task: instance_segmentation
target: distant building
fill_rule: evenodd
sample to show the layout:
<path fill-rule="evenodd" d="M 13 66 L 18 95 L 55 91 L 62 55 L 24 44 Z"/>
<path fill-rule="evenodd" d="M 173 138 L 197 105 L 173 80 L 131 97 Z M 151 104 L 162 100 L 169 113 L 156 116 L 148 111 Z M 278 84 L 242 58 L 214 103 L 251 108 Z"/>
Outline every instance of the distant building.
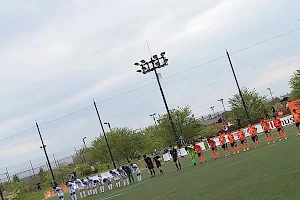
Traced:
<path fill-rule="evenodd" d="M 226 120 L 226 114 L 223 110 L 223 112 L 217 112 L 213 115 L 214 114 L 208 114 L 210 115 L 202 116 L 195 119 L 202 125 L 212 125 L 217 123 L 221 123 L 221 122 Z"/>

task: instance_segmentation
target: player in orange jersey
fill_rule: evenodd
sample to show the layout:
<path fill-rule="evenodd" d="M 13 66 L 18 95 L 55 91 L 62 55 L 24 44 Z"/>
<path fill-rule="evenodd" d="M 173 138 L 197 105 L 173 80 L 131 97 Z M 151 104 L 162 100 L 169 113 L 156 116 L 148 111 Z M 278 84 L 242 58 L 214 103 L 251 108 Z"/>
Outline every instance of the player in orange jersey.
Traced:
<path fill-rule="evenodd" d="M 215 159 L 219 158 L 219 154 L 217 150 L 216 142 L 211 138 L 208 138 L 208 143 L 210 147 L 210 148 L 212 151 L 212 155 L 214 159 Z"/>
<path fill-rule="evenodd" d="M 227 135 L 229 141 L 233 152 L 233 154 L 239 153 L 239 148 L 236 142 L 234 134 L 231 132 L 230 131 Z"/>
<path fill-rule="evenodd" d="M 298 111 L 295 109 L 293 109 L 293 114 L 292 112 L 294 120 L 294 121 L 296 125 L 298 131 L 298 135 L 300 135 L 300 115 L 299 111 Z"/>
<path fill-rule="evenodd" d="M 271 141 L 274 143 L 275 143 L 274 137 L 270 130 L 270 126 L 268 120 L 263 118 L 261 118 L 261 120 L 260 124 L 262 127 L 266 137 L 266 139 L 268 143 L 269 145 Z"/>
<path fill-rule="evenodd" d="M 247 130 L 250 135 L 253 142 L 255 148 L 260 145 L 260 143 L 259 139 L 257 135 L 257 129 L 254 125 L 250 124 L 249 123 L 248 128 Z"/>
<path fill-rule="evenodd" d="M 202 146 L 201 148 L 200 144 L 195 144 L 195 146 L 193 148 L 196 153 L 197 153 L 198 157 L 200 163 L 205 162 L 206 162 L 206 158 L 204 154 L 203 153 Z"/>
<path fill-rule="evenodd" d="M 224 151 L 225 158 L 226 157 L 230 155 L 229 149 L 228 151 L 228 146 L 226 140 L 225 134 L 220 132 L 219 131 L 219 135 L 218 138 L 221 145 Z"/>
<path fill-rule="evenodd" d="M 239 129 L 237 133 L 238 136 L 242 146 L 244 153 L 247 149 L 248 152 L 250 150 L 249 145 L 247 142 L 246 138 L 245 133 L 242 129 Z"/>
<path fill-rule="evenodd" d="M 287 135 L 283 128 L 282 122 L 281 122 L 280 118 L 279 118 L 275 116 L 274 115 L 273 120 L 274 126 L 276 127 L 278 135 L 279 141 L 283 140 L 281 139 L 281 135 L 286 139 L 287 139 Z"/>

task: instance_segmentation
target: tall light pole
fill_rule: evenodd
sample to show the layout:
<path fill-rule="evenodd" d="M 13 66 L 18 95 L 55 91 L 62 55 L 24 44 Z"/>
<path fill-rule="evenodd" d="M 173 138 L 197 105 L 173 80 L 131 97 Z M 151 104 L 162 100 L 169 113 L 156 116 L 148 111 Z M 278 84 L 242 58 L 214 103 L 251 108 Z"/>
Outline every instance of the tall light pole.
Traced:
<path fill-rule="evenodd" d="M 274 101 L 273 93 L 271 89 L 271 88 L 267 88 L 267 89 L 270 93 L 272 101 L 273 103 Z"/>
<path fill-rule="evenodd" d="M 56 186 L 57 185 L 53 171 L 50 163 L 48 155 L 46 149 L 46 145 L 44 143 L 39 127 L 38 123 L 36 121 L 36 127 L 41 141 L 42 145 L 40 148 L 44 150 L 42 151 L 44 151 L 48 166 L 49 166 L 49 170 L 50 170 L 53 182 L 53 184 Z"/>
<path fill-rule="evenodd" d="M 111 126 L 109 122 L 106 122 L 103 124 L 108 125 L 110 132 L 112 132 L 112 130 Z"/>
<path fill-rule="evenodd" d="M 140 63 L 135 63 L 136 67 L 137 66 L 142 68 L 136 71 L 143 74 L 146 74 L 152 71 L 154 71 L 156 78 L 161 94 L 163 100 L 168 116 L 173 134 L 177 143 L 179 147 L 181 146 L 180 144 L 179 137 L 176 131 L 175 125 L 172 118 L 166 99 L 163 91 L 159 76 L 157 72 L 157 69 L 164 67 L 168 65 L 168 60 L 165 56 L 165 52 L 160 53 L 160 57 L 156 55 L 152 56 L 148 62 L 144 60 L 141 60 Z"/>
<path fill-rule="evenodd" d="M 156 113 L 154 113 L 152 114 L 148 115 L 153 118 L 151 119 L 155 120 L 154 121 L 155 126 L 157 126 L 156 117 Z"/>
<path fill-rule="evenodd" d="M 88 137 L 85 137 L 81 140 L 83 140 L 84 148 L 86 148 L 86 144 L 85 139 Z"/>
<path fill-rule="evenodd" d="M 111 159 L 112 162 L 115 169 L 116 169 L 116 167 L 113 157 L 108 141 L 104 127 L 99 113 L 98 110 L 97 106 L 95 101 L 93 100 L 94 105 L 98 118 L 102 131 L 104 135 L 104 136 L 108 149 Z"/>
<path fill-rule="evenodd" d="M 215 114 L 214 110 L 215 106 L 212 106 L 210 107 L 213 113 L 214 116 Z"/>
<path fill-rule="evenodd" d="M 226 109 L 224 103 L 224 99 L 223 98 L 218 100 L 217 101 L 221 102 L 223 107 L 226 118 L 228 121 L 228 117 Z"/>
<path fill-rule="evenodd" d="M 238 82 L 233 66 L 231 61 L 230 56 L 226 48 L 226 53 L 230 64 L 233 75 L 238 89 L 239 93 L 244 109 L 246 116 L 248 121 L 250 122 L 250 116 L 247 109 L 246 104 L 244 100 L 244 98 Z"/>

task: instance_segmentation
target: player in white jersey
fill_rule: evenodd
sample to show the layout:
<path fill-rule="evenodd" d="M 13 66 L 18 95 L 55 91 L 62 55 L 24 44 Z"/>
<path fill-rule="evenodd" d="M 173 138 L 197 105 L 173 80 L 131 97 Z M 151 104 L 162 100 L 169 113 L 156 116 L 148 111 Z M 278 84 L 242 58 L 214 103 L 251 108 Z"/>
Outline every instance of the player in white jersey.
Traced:
<path fill-rule="evenodd" d="M 103 179 L 100 175 L 98 178 L 98 183 L 100 187 L 100 193 L 104 193 L 104 184 Z"/>
<path fill-rule="evenodd" d="M 121 167 L 117 169 L 123 180 L 124 186 L 131 184 L 130 183 L 129 178 L 127 174 L 122 168 L 123 167 Z"/>
<path fill-rule="evenodd" d="M 112 184 L 112 183 L 109 177 L 104 177 L 103 180 L 104 183 L 107 183 L 108 189 L 108 190 L 112 190 L 113 189 Z"/>
<path fill-rule="evenodd" d="M 73 183 L 70 181 L 69 180 L 66 184 L 67 188 L 68 187 L 70 195 L 71 195 L 71 199 L 73 200 L 77 200 L 77 197 L 75 187 L 75 183 Z"/>
<path fill-rule="evenodd" d="M 59 199 L 62 200 L 64 200 L 64 193 L 62 189 L 60 187 L 56 186 L 57 187 L 54 186 L 53 188 L 57 194 Z"/>
<path fill-rule="evenodd" d="M 139 182 L 143 180 L 142 179 L 141 172 L 139 168 L 136 164 L 133 164 L 131 165 L 134 172 L 137 176 L 137 178 Z"/>
<path fill-rule="evenodd" d="M 87 179 L 82 179 L 83 184 L 85 189 L 87 193 L 87 196 L 91 196 L 92 194 L 90 186 L 89 188 L 89 183 Z"/>
<path fill-rule="evenodd" d="M 97 193 L 97 191 L 95 191 L 96 186 L 95 185 L 94 180 L 88 177 L 87 176 L 88 186 L 88 187 L 90 195 L 96 195 Z"/>
<path fill-rule="evenodd" d="M 120 185 L 120 179 L 119 174 L 115 171 L 110 170 L 110 173 L 113 178 L 114 179 L 116 183 L 116 187 L 119 188 L 120 188 L 121 183 Z"/>
<path fill-rule="evenodd" d="M 80 192 L 80 197 L 82 198 L 86 198 L 86 195 L 84 190 L 84 186 L 83 182 L 79 179 L 76 179 L 74 182 L 76 187 Z"/>

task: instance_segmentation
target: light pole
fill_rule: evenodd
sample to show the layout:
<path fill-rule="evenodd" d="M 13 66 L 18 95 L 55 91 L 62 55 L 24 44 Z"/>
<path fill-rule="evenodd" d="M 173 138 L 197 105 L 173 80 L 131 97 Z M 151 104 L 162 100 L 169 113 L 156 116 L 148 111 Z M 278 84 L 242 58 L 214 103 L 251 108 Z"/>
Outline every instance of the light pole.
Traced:
<path fill-rule="evenodd" d="M 151 114 L 149 116 L 153 118 L 155 126 L 157 126 L 156 117 L 156 113 Z"/>
<path fill-rule="evenodd" d="M 178 135 L 176 131 L 175 125 L 172 118 L 166 99 L 163 91 L 158 73 L 157 74 L 157 69 L 164 67 L 168 65 L 168 60 L 165 56 L 165 52 L 162 52 L 159 57 L 156 55 L 152 56 L 148 62 L 144 60 L 141 60 L 140 63 L 135 63 L 136 67 L 137 66 L 142 68 L 136 71 L 143 74 L 146 74 L 152 71 L 154 71 L 157 81 L 162 97 L 168 116 L 172 130 L 174 136 L 177 143 L 179 147 L 181 146 L 180 144 Z"/>
<path fill-rule="evenodd" d="M 56 186 L 57 185 L 53 171 L 50 163 L 48 155 L 46 149 L 46 145 L 44 143 L 39 127 L 37 121 L 36 123 L 36 127 L 42 144 L 43 145 L 39 148 L 43 149 L 43 150 L 45 154 L 46 159 L 49 167 L 49 169 L 51 173 L 52 178 L 54 186 Z"/>
<path fill-rule="evenodd" d="M 110 132 L 112 132 L 112 130 L 111 126 L 109 122 L 106 122 L 103 124 L 108 125 Z"/>
<path fill-rule="evenodd" d="M 85 139 L 88 137 L 85 137 L 81 140 L 83 140 L 84 148 L 86 148 L 86 144 Z"/>
<path fill-rule="evenodd" d="M 221 102 L 225 113 L 226 118 L 228 121 L 228 117 L 227 112 L 225 108 L 224 101 L 223 97 L 222 99 L 216 100 L 220 102 Z"/>
<path fill-rule="evenodd" d="M 214 110 L 215 106 L 212 106 L 210 107 L 213 113 L 213 117 L 215 114 Z"/>
<path fill-rule="evenodd" d="M 238 89 L 239 93 L 244 109 L 246 116 L 248 121 L 250 122 L 250 116 L 246 106 L 246 103 L 245 103 L 243 95 L 241 90 L 236 76 L 235 71 L 232 64 L 229 53 L 228 52 L 226 48 L 226 53 L 230 64 L 233 75 Z"/>
<path fill-rule="evenodd" d="M 99 113 L 97 106 L 95 101 L 93 100 L 94 105 L 96 112 L 96 113 L 98 117 L 99 122 L 103 133 L 104 135 L 104 136 L 108 149 L 111 159 L 112 162 L 115 169 L 116 169 L 116 167 L 113 157 L 108 141 L 104 127 Z"/>
<path fill-rule="evenodd" d="M 270 93 L 272 101 L 273 103 L 274 101 L 273 93 L 271 89 L 271 88 L 267 88 L 267 89 Z"/>

